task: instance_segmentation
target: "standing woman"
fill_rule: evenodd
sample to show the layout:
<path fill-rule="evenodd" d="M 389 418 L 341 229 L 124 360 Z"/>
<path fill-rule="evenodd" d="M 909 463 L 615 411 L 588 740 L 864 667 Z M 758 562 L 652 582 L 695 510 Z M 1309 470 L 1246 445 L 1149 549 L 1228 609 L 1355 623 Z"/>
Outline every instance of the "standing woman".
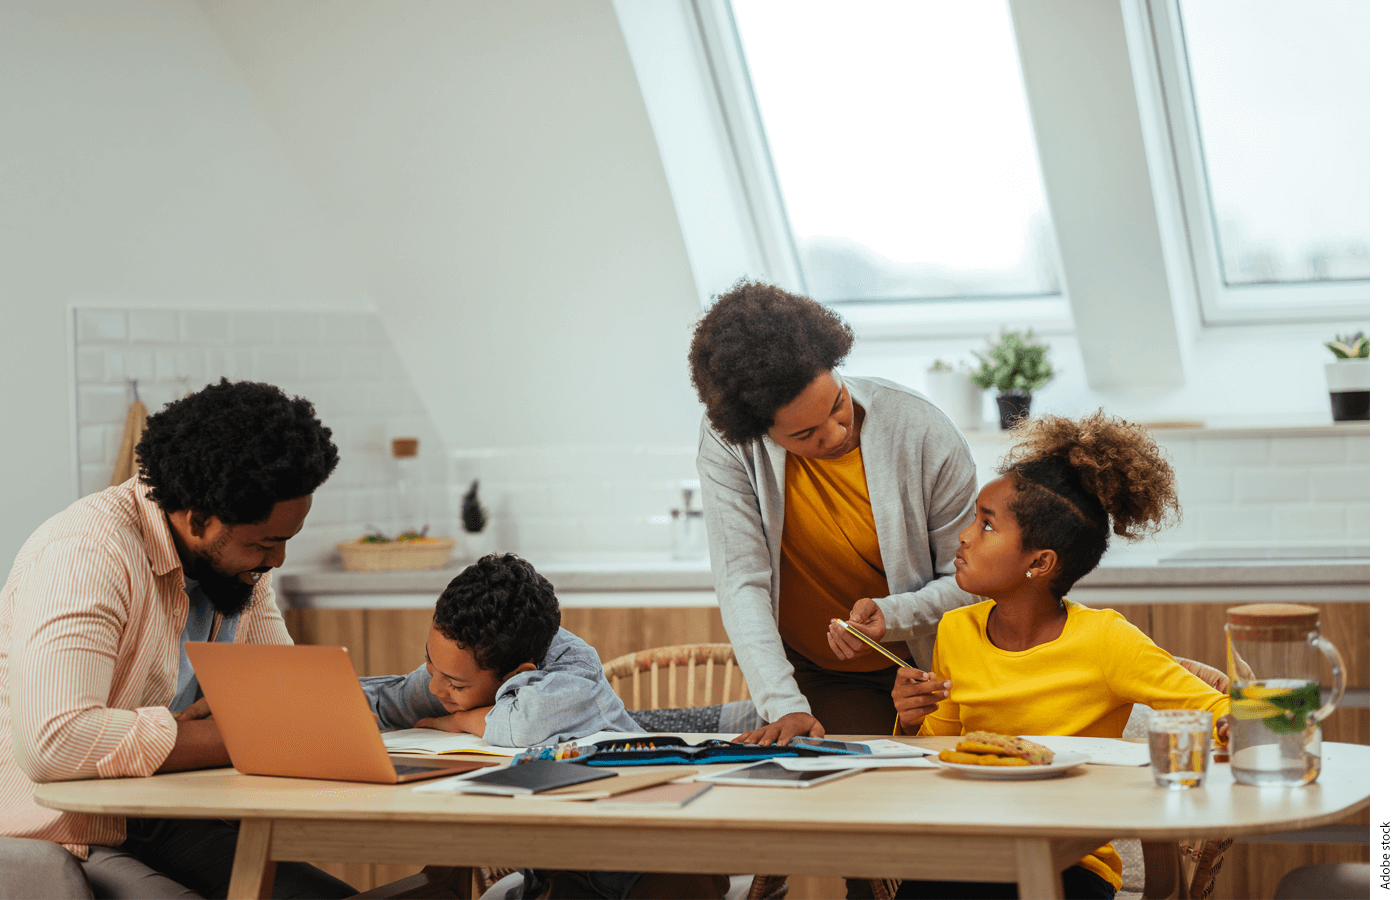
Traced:
<path fill-rule="evenodd" d="M 828 636 L 832 619 L 850 619 L 897 656 L 927 670 L 939 617 L 948 610 L 978 601 L 951 578 L 958 534 L 973 518 L 976 472 L 966 440 L 946 416 L 921 395 L 886 380 L 842 375 L 836 370 L 853 345 L 854 334 L 838 315 L 814 301 L 762 283 L 741 282 L 716 301 L 695 327 L 689 358 L 692 381 L 706 410 L 697 459 L 716 586 L 725 628 L 765 726 L 740 736 L 740 740 L 768 744 L 803 735 L 892 733 L 897 715 L 890 694 L 898 667 L 849 636 Z M 930 683 L 928 711 L 947 696 L 945 683 Z"/>

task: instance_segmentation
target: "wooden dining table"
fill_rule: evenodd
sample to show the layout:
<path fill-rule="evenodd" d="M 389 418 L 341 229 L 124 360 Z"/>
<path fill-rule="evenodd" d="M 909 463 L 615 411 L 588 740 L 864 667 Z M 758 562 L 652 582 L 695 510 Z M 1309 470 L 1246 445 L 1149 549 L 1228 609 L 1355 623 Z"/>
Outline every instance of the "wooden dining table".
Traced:
<path fill-rule="evenodd" d="M 1330 824 L 1366 806 L 1369 796 L 1370 747 L 1325 742 L 1321 778 L 1302 788 L 1260 788 L 1234 783 L 1227 765 L 1213 765 L 1202 787 L 1177 792 L 1155 786 L 1148 767 L 1081 765 L 1055 778 L 988 781 L 943 768 L 875 769 L 807 789 L 718 785 L 682 808 L 633 810 L 584 802 L 549 802 L 508 797 L 414 791 L 414 787 L 242 775 L 228 768 L 147 777 L 51 783 L 36 787 L 35 799 L 45 806 L 74 812 L 136 816 L 241 820 L 241 828 L 229 898 L 267 897 L 276 860 L 310 860 L 432 865 L 672 872 L 831 875 L 844 877 L 1016 881 L 1023 897 L 1062 898 L 1059 871 L 1113 838 L 1137 838 L 1149 841 L 1233 837 L 1295 831 Z M 956 738 L 902 738 L 935 753 Z"/>

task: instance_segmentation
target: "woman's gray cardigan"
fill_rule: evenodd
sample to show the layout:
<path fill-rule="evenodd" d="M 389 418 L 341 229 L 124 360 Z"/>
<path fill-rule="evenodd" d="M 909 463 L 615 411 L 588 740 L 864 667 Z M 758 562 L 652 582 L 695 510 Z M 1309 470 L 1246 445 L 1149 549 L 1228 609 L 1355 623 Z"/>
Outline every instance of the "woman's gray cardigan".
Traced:
<path fill-rule="evenodd" d="M 887 622 L 886 641 L 907 641 L 918 667 L 929 669 L 936 628 L 942 612 L 980 600 L 960 589 L 952 577 L 959 533 L 972 520 L 977 486 L 975 467 L 966 439 L 940 410 L 918 393 L 885 379 L 844 376 L 856 404 L 865 410 L 860 441 L 868 489 L 890 596 L 875 599 Z M 711 565 L 724 625 L 761 717 L 770 722 L 792 712 L 810 713 L 810 705 L 799 691 L 778 632 L 779 576 L 784 509 L 785 451 L 766 436 L 738 447 L 727 443 L 705 421 L 702 426 L 697 462 L 711 554 Z"/>

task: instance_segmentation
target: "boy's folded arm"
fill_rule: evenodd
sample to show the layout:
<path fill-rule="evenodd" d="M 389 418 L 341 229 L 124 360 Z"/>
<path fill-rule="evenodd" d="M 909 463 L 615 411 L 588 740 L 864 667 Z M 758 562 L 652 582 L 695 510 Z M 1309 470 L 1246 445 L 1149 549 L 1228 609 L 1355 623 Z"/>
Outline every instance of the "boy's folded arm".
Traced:
<path fill-rule="evenodd" d="M 496 696 L 496 704 L 485 717 L 484 739 L 491 745 L 510 747 L 529 747 L 582 737 L 613 728 L 622 723 L 605 715 L 600 705 L 600 687 L 606 688 L 614 701 L 616 696 L 603 680 L 566 672 L 532 670 L 517 675 L 506 681 Z M 623 713 L 626 723 L 631 720 Z"/>
<path fill-rule="evenodd" d="M 361 687 L 382 731 L 414 728 L 421 719 L 447 716 L 447 710 L 429 690 L 431 678 L 423 665 L 407 675 L 372 676 L 360 678 Z"/>
<path fill-rule="evenodd" d="M 450 713 L 437 717 L 424 718 L 415 723 L 415 727 L 428 728 L 455 733 L 469 733 L 480 737 L 484 734 L 486 717 L 494 707 L 479 707 L 472 709 Z"/>

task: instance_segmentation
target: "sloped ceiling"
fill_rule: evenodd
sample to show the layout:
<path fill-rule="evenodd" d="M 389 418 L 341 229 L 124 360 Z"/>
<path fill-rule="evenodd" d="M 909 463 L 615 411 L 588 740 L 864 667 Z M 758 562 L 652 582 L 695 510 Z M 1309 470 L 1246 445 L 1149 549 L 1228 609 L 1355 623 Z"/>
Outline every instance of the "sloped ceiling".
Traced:
<path fill-rule="evenodd" d="M 656 146 L 615 15 L 606 0 L 552 0 L 548 3 L 468 2 L 461 0 L 200 0 L 200 6 L 240 67 L 273 128 L 358 265 L 406 368 L 449 447 L 693 442 L 700 414 L 685 371 L 685 352 L 699 305 Z"/>

